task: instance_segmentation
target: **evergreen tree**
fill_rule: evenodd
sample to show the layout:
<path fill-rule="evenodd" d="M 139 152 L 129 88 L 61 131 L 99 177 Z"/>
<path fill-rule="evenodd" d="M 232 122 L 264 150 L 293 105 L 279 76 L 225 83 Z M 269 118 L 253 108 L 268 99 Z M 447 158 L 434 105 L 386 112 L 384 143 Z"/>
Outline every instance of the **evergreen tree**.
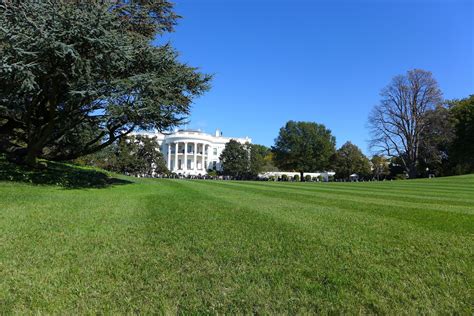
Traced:
<path fill-rule="evenodd" d="M 223 169 L 223 174 L 234 177 L 238 179 L 242 179 L 246 177 L 249 173 L 249 167 L 250 153 L 247 146 L 240 143 L 235 140 L 230 140 L 226 145 L 220 156 L 221 161 Z"/>
<path fill-rule="evenodd" d="M 144 1 L 112 0 L 98 1 L 0 1 L 0 152 L 6 153 L 8 157 L 35 166 L 38 157 L 53 160 L 69 160 L 103 149 L 136 129 L 154 129 L 163 130 L 180 124 L 188 116 L 192 99 L 207 90 L 210 77 L 178 61 L 176 51 L 168 44 L 157 46 L 151 44 L 153 39 L 159 38 L 162 34 L 173 30 L 177 17 L 173 12 L 171 3 L 166 0 Z"/>

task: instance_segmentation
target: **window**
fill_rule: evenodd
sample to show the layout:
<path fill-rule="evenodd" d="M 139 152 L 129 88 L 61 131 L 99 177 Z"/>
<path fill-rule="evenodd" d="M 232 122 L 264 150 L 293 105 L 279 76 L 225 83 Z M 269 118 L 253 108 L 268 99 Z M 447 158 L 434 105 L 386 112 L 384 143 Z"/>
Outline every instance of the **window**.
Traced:
<path fill-rule="evenodd" d="M 217 168 L 217 162 L 215 161 L 213 161 L 213 170 L 216 170 Z"/>
<path fill-rule="evenodd" d="M 217 148 L 214 148 L 213 151 L 213 153 L 216 157 L 217 153 Z"/>

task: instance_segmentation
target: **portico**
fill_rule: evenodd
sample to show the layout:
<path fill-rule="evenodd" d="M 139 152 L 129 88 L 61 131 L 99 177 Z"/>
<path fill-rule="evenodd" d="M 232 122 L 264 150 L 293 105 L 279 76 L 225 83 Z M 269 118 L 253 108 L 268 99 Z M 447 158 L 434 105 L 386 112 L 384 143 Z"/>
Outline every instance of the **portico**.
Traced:
<path fill-rule="evenodd" d="M 160 146 L 159 150 L 163 155 L 167 165 L 168 170 L 172 173 L 183 176 L 200 176 L 207 175 L 209 170 L 222 171 L 222 164 L 220 160 L 220 156 L 226 145 L 232 139 L 244 144 L 251 143 L 251 139 L 247 137 L 243 138 L 237 138 L 223 137 L 221 130 L 216 130 L 214 135 L 205 133 L 199 130 L 184 129 L 186 130 L 176 130 L 170 134 L 158 133 L 153 133 L 141 134 L 156 138 Z"/>
<path fill-rule="evenodd" d="M 170 139 L 165 145 L 167 148 L 167 166 L 170 171 L 178 174 L 189 175 L 206 175 L 209 164 L 209 152 L 210 144 L 202 141 L 183 141 Z"/>

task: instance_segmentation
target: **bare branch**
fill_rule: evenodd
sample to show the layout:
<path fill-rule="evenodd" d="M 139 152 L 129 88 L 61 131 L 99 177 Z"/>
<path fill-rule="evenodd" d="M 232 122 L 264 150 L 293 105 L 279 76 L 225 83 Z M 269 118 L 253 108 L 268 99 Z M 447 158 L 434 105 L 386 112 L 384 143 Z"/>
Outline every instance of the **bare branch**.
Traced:
<path fill-rule="evenodd" d="M 419 149 L 422 142 L 422 132 L 427 127 L 426 118 L 426 113 L 434 108 L 442 102 L 442 95 L 437 83 L 430 72 L 417 69 L 408 71 L 405 76 L 396 76 L 388 86 L 382 90 L 380 104 L 375 106 L 369 117 L 369 126 L 371 131 L 372 139 L 370 143 L 371 148 L 378 152 L 382 152 L 392 157 L 398 157 L 402 160 L 406 170 L 411 177 L 416 177 L 417 173 L 416 167 L 419 157 Z"/>

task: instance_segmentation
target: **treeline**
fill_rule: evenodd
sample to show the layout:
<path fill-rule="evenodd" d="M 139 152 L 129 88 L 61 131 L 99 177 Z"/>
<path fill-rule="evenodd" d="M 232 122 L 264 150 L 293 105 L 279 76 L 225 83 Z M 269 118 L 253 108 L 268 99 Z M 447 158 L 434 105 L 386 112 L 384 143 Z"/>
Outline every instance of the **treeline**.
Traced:
<path fill-rule="evenodd" d="M 270 148 L 260 145 L 241 144 L 235 141 L 228 142 L 220 158 L 223 166 L 222 174 L 238 179 L 256 179 L 259 173 L 267 171 L 285 171 L 300 172 L 300 179 L 304 181 L 303 172 L 336 171 L 335 179 L 341 180 L 362 179 L 369 180 L 400 179 L 435 176 L 444 176 L 474 173 L 474 95 L 461 100 L 444 101 L 440 99 L 432 104 L 426 104 L 426 94 L 433 92 L 433 86 L 420 88 L 423 84 L 419 82 L 400 87 L 399 97 L 408 96 L 405 100 L 394 101 L 385 99 L 381 101 L 382 106 L 392 118 L 392 122 L 386 117 L 376 122 L 382 125 L 372 126 L 374 134 L 371 145 L 375 153 L 370 159 L 354 144 L 347 142 L 336 150 L 335 138 L 324 125 L 311 122 L 301 122 L 289 121 L 280 131 L 274 145 Z M 388 111 L 389 102 L 401 102 L 403 106 L 396 105 Z M 374 112 L 368 120 L 374 125 Z M 431 74 L 421 71 L 423 76 L 430 78 Z M 381 111 L 379 105 L 373 111 Z M 417 70 L 408 76 L 417 75 Z M 389 86 L 384 91 L 393 87 Z"/>
<path fill-rule="evenodd" d="M 444 101 L 437 82 L 429 71 L 415 69 L 393 78 L 390 84 L 381 91 L 381 100 L 373 109 L 369 117 L 369 125 L 371 133 L 371 146 L 372 150 L 400 164 L 407 175 L 411 178 L 424 176 L 428 173 L 444 176 L 474 172 L 474 95 L 461 100 Z"/>
<path fill-rule="evenodd" d="M 127 174 L 150 176 L 167 172 L 156 141 L 129 135 L 136 131 L 167 130 L 183 124 L 189 116 L 193 100 L 209 90 L 212 77 L 179 61 L 177 51 L 168 43 L 155 45 L 164 34 L 174 29 L 178 18 L 170 1 L 107 1 L 0 1 L 0 126 L 0 151 L 8 160 L 34 168 L 44 168 L 47 161 L 76 161 Z M 395 178 L 455 175 L 474 172 L 474 95 L 461 100 L 445 101 L 437 82 L 429 71 L 415 69 L 395 77 L 381 92 L 381 99 L 369 116 L 372 152 L 376 155 L 369 160 L 359 148 L 348 142 L 336 151 L 334 135 L 324 125 L 311 122 L 289 122 L 281 128 L 273 148 L 230 142 L 222 156 L 223 173 L 236 178 L 253 179 L 261 172 L 278 169 L 286 171 L 307 172 L 335 170 L 338 178 L 347 179 L 356 174 L 360 177 Z"/>

